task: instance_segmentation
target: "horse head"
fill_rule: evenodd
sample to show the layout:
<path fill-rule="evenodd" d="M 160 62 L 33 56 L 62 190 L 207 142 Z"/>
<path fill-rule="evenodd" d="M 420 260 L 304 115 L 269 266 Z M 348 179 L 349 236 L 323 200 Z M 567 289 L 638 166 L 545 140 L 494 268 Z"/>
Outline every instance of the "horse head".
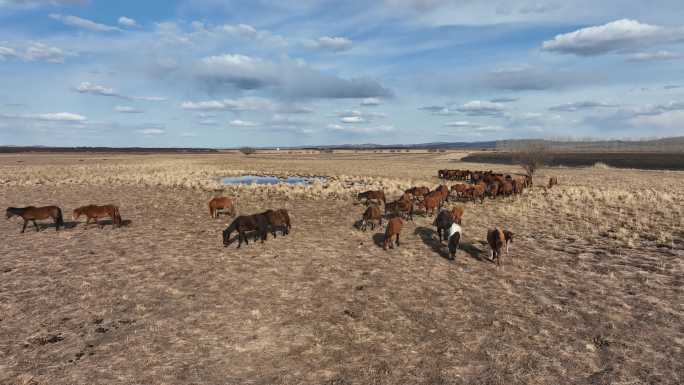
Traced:
<path fill-rule="evenodd" d="M 78 208 L 73 210 L 72 216 L 74 220 L 77 220 L 83 213 L 81 209 L 82 208 Z"/>

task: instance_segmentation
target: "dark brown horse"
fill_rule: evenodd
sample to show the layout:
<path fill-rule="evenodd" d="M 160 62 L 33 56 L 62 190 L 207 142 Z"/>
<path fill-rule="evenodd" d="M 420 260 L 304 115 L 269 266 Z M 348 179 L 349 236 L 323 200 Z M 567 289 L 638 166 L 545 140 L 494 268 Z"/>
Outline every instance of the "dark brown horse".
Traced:
<path fill-rule="evenodd" d="M 223 232 L 223 242 L 224 246 L 228 246 L 230 243 L 230 236 L 233 231 L 238 231 L 238 247 L 239 249 L 243 241 L 248 245 L 248 239 L 246 235 L 247 232 L 256 231 L 259 238 L 261 238 L 261 242 L 263 243 L 267 236 L 267 232 L 269 228 L 269 222 L 266 216 L 262 214 L 257 214 L 253 215 L 244 215 L 236 217 L 233 221 Z"/>
<path fill-rule="evenodd" d="M 8 220 L 14 216 L 20 216 L 24 221 L 21 233 L 24 233 L 29 221 L 32 221 L 35 227 L 36 231 L 40 230 L 35 220 L 42 220 L 50 218 L 54 220 L 56 231 L 59 231 L 59 227 L 64 225 L 62 210 L 56 206 L 49 206 L 41 207 L 27 206 L 29 207 L 20 208 L 10 207 L 6 209 L 6 216 Z"/>
<path fill-rule="evenodd" d="M 375 221 L 378 221 L 380 227 L 382 224 L 382 220 L 383 216 L 381 210 L 376 206 L 369 206 L 364 213 L 360 226 L 361 230 L 366 231 L 369 223 L 372 231 L 375 227 Z"/>
<path fill-rule="evenodd" d="M 117 206 L 109 204 L 110 205 L 90 205 L 79 207 L 73 211 L 73 219 L 76 220 L 82 215 L 87 217 L 85 228 L 89 226 L 91 220 L 94 220 L 94 224 L 99 224 L 100 229 L 104 227 L 104 225 L 98 223 L 98 219 L 109 217 L 112 221 L 112 226 L 116 225 L 119 228 L 122 224 L 122 220 Z"/>
<path fill-rule="evenodd" d="M 288 235 L 291 228 L 291 224 L 289 214 L 286 209 L 279 209 L 277 210 L 268 210 L 260 215 L 265 215 L 268 222 L 269 227 L 272 234 L 275 239 L 276 237 L 276 230 L 281 229 L 283 236 Z"/>

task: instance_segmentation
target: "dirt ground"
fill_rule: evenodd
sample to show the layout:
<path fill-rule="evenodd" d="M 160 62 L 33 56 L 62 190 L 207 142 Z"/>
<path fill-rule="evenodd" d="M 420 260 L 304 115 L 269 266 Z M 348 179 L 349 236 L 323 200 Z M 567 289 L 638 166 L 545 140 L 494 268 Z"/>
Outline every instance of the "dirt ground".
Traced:
<path fill-rule="evenodd" d="M 465 204 L 464 240 L 455 262 L 447 260 L 446 244 L 440 244 L 430 218 L 420 214 L 403 228 L 400 248 L 382 251 L 382 229 L 363 232 L 352 227 L 365 208 L 345 194 L 308 196 L 251 189 L 240 190 L 239 213 L 252 213 L 271 208 L 288 208 L 294 225 L 290 235 L 238 248 L 222 246 L 221 233 L 231 218 L 210 219 L 206 203 L 216 192 L 194 179 L 220 176 L 226 170 L 253 170 L 273 174 L 293 173 L 352 177 L 386 185 L 393 199 L 402 183 L 439 184 L 435 171 L 444 167 L 520 171 L 507 166 L 458 163 L 461 154 L 346 154 L 334 155 L 161 155 L 0 155 L 0 201 L 5 206 L 58 204 L 64 210 L 67 229 L 57 232 L 46 220 L 43 231 L 20 234 L 21 220 L 0 220 L 0 384 L 641 384 L 680 384 L 684 382 L 684 241 L 683 229 L 684 173 L 591 168 L 542 170 L 535 182 L 539 185 L 552 174 L 562 183 L 550 190 L 538 187 L 518 197 Z M 70 218 L 73 208 L 90 203 L 118 204 L 127 226 L 84 229 L 84 219 L 77 223 Z M 485 232 L 496 225 L 512 230 L 517 235 L 500 269 L 490 262 Z"/>

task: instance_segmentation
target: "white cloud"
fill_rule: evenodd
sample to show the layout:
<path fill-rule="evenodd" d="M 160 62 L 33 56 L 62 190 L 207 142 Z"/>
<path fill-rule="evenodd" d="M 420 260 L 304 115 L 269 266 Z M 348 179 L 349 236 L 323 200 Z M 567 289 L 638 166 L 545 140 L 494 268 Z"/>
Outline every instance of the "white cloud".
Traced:
<path fill-rule="evenodd" d="M 378 106 L 382 104 L 381 100 L 378 98 L 364 98 L 361 102 L 360 104 L 363 106 Z"/>
<path fill-rule="evenodd" d="M 29 116 L 36 119 L 46 121 L 72 122 L 83 122 L 87 120 L 87 118 L 81 115 L 73 113 L 65 112 L 58 112 L 56 113 L 49 113 L 33 115 Z"/>
<path fill-rule="evenodd" d="M 341 117 L 340 122 L 347 124 L 352 124 L 365 123 L 366 121 L 365 119 L 359 116 L 349 116 L 345 117 Z"/>
<path fill-rule="evenodd" d="M 443 124 L 445 127 L 464 128 L 475 128 L 482 127 L 482 125 L 477 123 L 473 123 L 468 121 L 453 121 L 451 122 L 447 122 Z"/>
<path fill-rule="evenodd" d="M 165 130 L 160 128 L 144 128 L 146 129 L 141 129 L 136 131 L 141 134 L 146 136 L 159 135 L 165 134 Z"/>
<path fill-rule="evenodd" d="M 654 52 L 644 52 L 628 55 L 627 60 L 634 62 L 660 61 L 675 60 L 679 60 L 684 58 L 684 54 L 680 53 L 672 52 L 664 50 Z"/>
<path fill-rule="evenodd" d="M 630 122 L 633 126 L 640 127 L 653 127 L 671 130 L 679 130 L 680 133 L 684 128 L 684 110 L 671 110 L 655 115 L 645 115 L 637 116 L 631 119 Z"/>
<path fill-rule="evenodd" d="M 229 122 L 229 126 L 236 127 L 254 127 L 259 125 L 258 123 L 250 121 L 246 121 L 237 119 Z"/>
<path fill-rule="evenodd" d="M 32 42 L 26 50 L 24 56 L 25 60 L 30 61 L 44 61 L 52 63 L 64 63 L 65 56 L 65 52 L 59 48 L 50 46 L 39 42 Z"/>
<path fill-rule="evenodd" d="M 116 111 L 114 112 L 125 113 L 129 113 L 133 114 L 138 113 L 144 113 L 144 110 L 138 109 L 134 107 L 130 106 L 116 106 L 114 110 Z"/>
<path fill-rule="evenodd" d="M 455 108 L 455 110 L 468 115 L 475 116 L 497 116 L 502 114 L 505 109 L 504 105 L 500 103 L 495 103 L 488 101 L 475 100 L 466 103 L 459 107 Z"/>
<path fill-rule="evenodd" d="M 310 40 L 305 43 L 306 46 L 310 48 L 317 49 L 339 52 L 345 51 L 351 49 L 352 45 L 352 41 L 350 39 L 343 37 L 336 37 L 324 36 L 314 40 Z"/>
<path fill-rule="evenodd" d="M 582 101 L 578 102 L 568 103 L 556 106 L 551 107 L 548 109 L 552 111 L 571 112 L 575 112 L 579 110 L 593 109 L 602 108 L 612 108 L 619 107 L 619 105 L 602 102 L 590 101 Z"/>
<path fill-rule="evenodd" d="M 17 58 L 18 56 L 15 49 L 8 47 L 6 47 L 0 46 L 0 61 L 5 61 L 10 59 Z"/>
<path fill-rule="evenodd" d="M 198 61 L 195 70 L 197 78 L 208 87 L 214 89 L 221 86 L 240 89 L 249 90 L 269 88 L 284 97 L 309 98 L 362 98 L 384 96 L 390 96 L 391 92 L 383 87 L 376 81 L 370 79 L 360 78 L 345 79 L 318 71 L 299 61 L 295 61 L 285 58 L 278 62 L 273 62 L 249 56 L 236 54 L 223 55 L 206 57 Z"/>
<path fill-rule="evenodd" d="M 123 99 L 131 100 L 148 101 L 165 101 L 167 98 L 152 96 L 129 96 L 123 95 L 117 92 L 112 88 L 106 87 L 89 82 L 82 82 L 74 89 L 78 92 L 84 94 L 88 94 L 102 96 L 115 97 Z"/>
<path fill-rule="evenodd" d="M 77 92 L 87 94 L 99 95 L 104 96 L 123 97 L 123 96 L 115 92 L 112 88 L 108 88 L 88 82 L 82 82 L 76 89 Z"/>
<path fill-rule="evenodd" d="M 0 8 L 5 7 L 15 8 L 22 9 L 28 9 L 37 8 L 43 6 L 52 6 L 75 5 L 83 5 L 87 4 L 90 0 L 0 0 Z"/>
<path fill-rule="evenodd" d="M 122 26 L 130 28 L 137 27 L 138 27 L 136 20 L 123 16 L 121 16 L 118 20 L 118 24 Z"/>
<path fill-rule="evenodd" d="M 546 51 L 588 56 L 631 50 L 641 47 L 680 42 L 684 41 L 684 28 L 670 28 L 642 23 L 636 20 L 620 19 L 603 25 L 584 28 L 573 32 L 557 35 L 554 39 L 543 42 L 542 49 Z"/>
<path fill-rule="evenodd" d="M 388 133 L 395 131 L 395 127 L 391 125 L 365 126 L 357 126 L 345 125 L 331 124 L 326 127 L 331 131 L 341 133 L 347 133 L 363 135 L 375 135 L 379 134 Z"/>
<path fill-rule="evenodd" d="M 71 15 L 54 14 L 50 14 L 49 17 L 55 20 L 59 21 L 68 26 L 89 30 L 95 32 L 102 32 L 121 31 L 119 28 L 103 24 L 97 23 L 93 21 L 75 16 Z"/>
<path fill-rule="evenodd" d="M 0 61 L 3 61 L 11 59 L 19 59 L 30 62 L 37 61 L 41 61 L 51 63 L 57 63 L 61 64 L 64 63 L 67 53 L 62 50 L 62 49 L 39 42 L 30 42 L 23 52 L 19 52 L 16 48 L 0 46 Z"/>
<path fill-rule="evenodd" d="M 131 97 L 128 97 L 133 100 L 148 101 L 158 102 L 167 100 L 168 99 L 164 97 L 152 96 L 135 96 Z"/>
<path fill-rule="evenodd" d="M 234 99 L 212 100 L 195 102 L 191 101 L 186 101 L 181 103 L 180 108 L 187 110 L 197 110 L 201 111 L 222 110 L 235 111 L 258 110 L 272 110 L 274 107 L 274 103 L 267 99 L 258 97 L 245 97 L 243 98 Z"/>

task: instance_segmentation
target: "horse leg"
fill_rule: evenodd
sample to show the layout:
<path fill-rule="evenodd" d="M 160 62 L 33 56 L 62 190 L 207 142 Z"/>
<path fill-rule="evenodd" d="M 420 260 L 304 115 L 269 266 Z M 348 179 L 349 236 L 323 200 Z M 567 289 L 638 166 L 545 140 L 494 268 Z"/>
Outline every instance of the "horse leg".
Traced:
<path fill-rule="evenodd" d="M 85 229 L 87 229 L 90 223 L 90 217 L 87 217 L 86 223 L 85 225 Z"/>
<path fill-rule="evenodd" d="M 397 233 L 396 236 L 396 246 L 398 247 L 400 246 L 399 235 L 401 234 Z"/>
<path fill-rule="evenodd" d="M 24 233 L 28 223 L 28 220 L 24 219 L 24 222 L 23 227 L 21 231 L 21 233 Z"/>
<path fill-rule="evenodd" d="M 40 230 L 35 220 L 32 220 L 33 223 L 37 233 L 38 232 L 40 231 Z"/>
<path fill-rule="evenodd" d="M 240 231 L 238 231 L 238 244 L 237 248 L 239 249 L 241 246 L 243 238 L 243 233 Z"/>

